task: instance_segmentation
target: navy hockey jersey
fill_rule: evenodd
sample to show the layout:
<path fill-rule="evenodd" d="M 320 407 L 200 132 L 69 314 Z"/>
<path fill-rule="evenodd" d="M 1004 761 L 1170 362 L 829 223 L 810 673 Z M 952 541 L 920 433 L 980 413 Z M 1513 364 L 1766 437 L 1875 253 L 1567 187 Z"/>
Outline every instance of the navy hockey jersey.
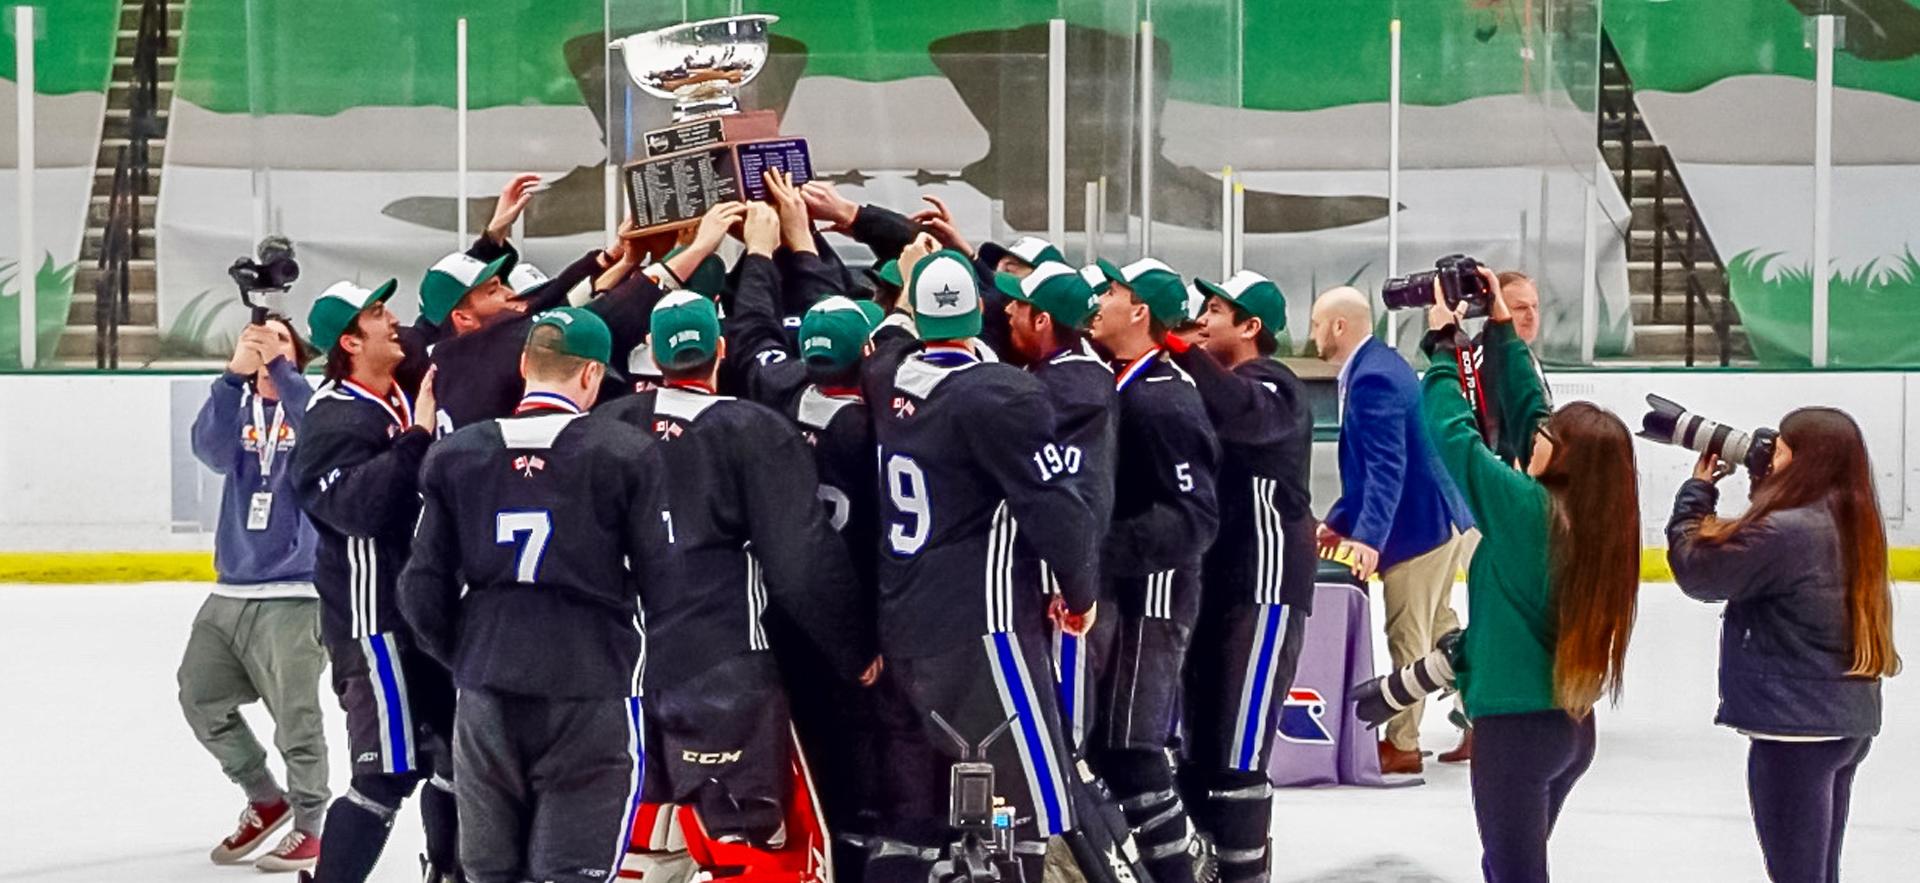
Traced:
<path fill-rule="evenodd" d="M 542 698 L 607 698 L 639 695 L 643 641 L 639 592 L 665 557 L 664 467 L 653 439 L 620 421 L 581 415 L 561 399 L 529 397 L 529 402 L 560 402 L 562 410 L 537 410 L 467 426 L 433 446 L 421 475 L 422 509 L 410 561 L 400 580 L 400 602 L 421 646 L 450 668 L 457 686 Z"/>
<path fill-rule="evenodd" d="M 808 446 L 784 417 L 758 404 L 678 386 L 628 396 L 594 412 L 642 428 L 656 437 L 667 472 L 668 555 L 662 576 L 642 586 L 649 645 L 648 683 L 683 682 L 739 654 L 771 649 L 762 614 L 773 603 L 847 679 L 856 678 L 873 659 L 872 627 L 861 617 L 855 583 L 845 552 L 816 496 L 818 484 Z"/>
<path fill-rule="evenodd" d="M 1254 359 L 1228 370 L 1206 351 L 1195 346 L 1173 357 L 1191 376 L 1215 428 L 1223 452 L 1217 486 L 1222 526 L 1206 560 L 1208 590 L 1240 603 L 1286 604 L 1302 611 L 1311 611 L 1316 555 L 1312 538 L 1315 524 L 1310 508 L 1312 417 L 1304 384 L 1284 364 L 1269 358 Z"/>
<path fill-rule="evenodd" d="M 1192 380 L 1156 348 L 1117 371 L 1116 380 L 1120 400 L 1114 519 L 1104 547 L 1103 573 L 1126 611 L 1190 622 L 1201 600 L 1196 593 L 1202 557 L 1214 539 L 1220 521 L 1215 486 L 1221 450 Z"/>
<path fill-rule="evenodd" d="M 398 389 L 384 398 L 349 379 L 321 386 L 308 407 L 301 444 L 295 447 L 291 468 L 300 504 L 309 515 L 319 538 L 315 564 L 315 585 L 322 602 L 323 635 L 330 642 L 405 630 L 393 593 L 397 578 L 406 563 L 419 506 L 418 471 L 432 438 L 425 430 L 414 428 L 411 401 Z"/>
<path fill-rule="evenodd" d="M 901 360 L 870 358 L 864 380 L 879 449 L 881 490 L 880 627 L 884 654 L 907 658 L 943 653 L 984 635 L 1013 630 L 1015 607 L 1040 602 L 1016 591 L 1014 548 L 1023 539 L 1053 569 L 1070 609 L 1082 612 L 1094 602 L 1093 557 L 1096 524 L 1091 510 L 1063 477 L 1066 463 L 1053 437 L 1054 413 L 1039 380 L 1010 365 L 981 362 L 971 354 L 945 349 L 912 354 Z"/>
<path fill-rule="evenodd" d="M 1061 458 L 1059 476 L 1087 503 L 1095 525 L 1095 537 L 1105 537 L 1112 519 L 1116 463 L 1118 402 L 1112 369 L 1084 341 L 1028 368 L 1043 387 L 1054 414 L 1054 442 Z M 1016 551 L 1024 579 L 1042 578 L 1048 592 L 1056 590 L 1051 572 L 1040 567 L 1039 557 L 1028 542 L 1021 542 Z"/>

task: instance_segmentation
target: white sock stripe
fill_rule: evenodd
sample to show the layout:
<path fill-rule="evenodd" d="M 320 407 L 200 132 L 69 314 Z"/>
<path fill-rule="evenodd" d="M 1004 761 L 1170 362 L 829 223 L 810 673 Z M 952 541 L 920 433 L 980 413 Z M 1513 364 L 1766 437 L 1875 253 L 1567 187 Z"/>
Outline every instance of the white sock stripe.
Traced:
<path fill-rule="evenodd" d="M 1016 718 L 1016 709 L 1011 690 L 1016 688 L 1012 681 L 1014 673 L 1006 670 L 1001 661 L 997 641 L 1003 634 L 1011 644 L 1014 640 L 1011 634 L 997 633 L 983 636 L 983 642 L 994 677 L 995 686 L 1005 715 L 1015 719 L 1010 730 L 1001 738 L 1013 738 L 1021 763 L 1038 823 L 1038 816 L 1045 812 L 1045 805 L 1035 761 L 1021 728 L 1023 724 Z M 1014 656 L 1018 658 L 1017 642 L 1014 646 Z"/>
<path fill-rule="evenodd" d="M 397 641 L 391 633 L 385 633 L 380 636 L 386 645 L 394 677 L 395 688 L 399 698 L 403 745 L 408 770 L 418 770 L 415 748 L 414 725 L 411 716 L 411 707 L 408 678 L 405 673 Z"/>

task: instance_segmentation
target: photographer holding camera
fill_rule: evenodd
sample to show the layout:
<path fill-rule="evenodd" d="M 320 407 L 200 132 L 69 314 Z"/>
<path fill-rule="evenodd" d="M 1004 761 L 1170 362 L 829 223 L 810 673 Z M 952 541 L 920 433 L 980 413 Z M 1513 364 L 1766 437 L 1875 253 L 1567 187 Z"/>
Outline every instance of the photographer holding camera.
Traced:
<path fill-rule="evenodd" d="M 241 863 L 276 831 L 291 822 L 290 834 L 254 864 L 263 871 L 290 871 L 311 867 L 318 854 L 321 829 L 330 795 L 318 686 L 328 659 L 319 642 L 319 604 L 313 581 L 317 534 L 293 499 L 288 461 L 301 433 L 312 389 L 301 373 L 309 351 L 286 317 L 268 312 L 261 323 L 244 327 L 225 372 L 213 381 L 211 392 L 195 419 L 190 436 L 194 456 L 224 479 L 215 544 L 216 585 L 196 615 L 177 675 L 181 707 L 196 737 L 248 799 L 237 829 L 211 852 L 215 864 Z M 274 743 L 286 765 L 288 790 L 282 789 L 267 766 L 267 755 L 238 709 L 261 700 L 275 724 Z"/>
<path fill-rule="evenodd" d="M 1749 737 L 1748 782 L 1751 810 L 1768 873 L 1774 881 L 1836 881 L 1852 782 L 1881 725 L 1881 679 L 1897 674 L 1901 663 L 1893 644 L 1887 542 L 1862 433 L 1851 417 L 1837 409 L 1814 407 L 1788 413 L 1772 443 L 1771 460 L 1747 459 L 1756 487 L 1748 511 L 1733 520 L 1716 517 L 1717 481 L 1733 469 L 1712 448 L 1702 454 L 1691 479 L 1681 486 L 1667 530 L 1670 563 L 1681 590 L 1699 601 L 1726 603 L 1720 653 L 1718 722 Z"/>
<path fill-rule="evenodd" d="M 1519 339 L 1498 326 L 1512 322 L 1495 275 L 1482 269 L 1494 345 L 1507 348 L 1506 371 L 1492 384 L 1504 400 L 1502 433 L 1524 440 L 1525 471 L 1507 466 L 1485 443 L 1462 387 L 1456 351 L 1463 338 L 1458 324 L 1466 303 L 1452 303 L 1436 278 L 1424 347 L 1432 358 L 1422 389 L 1426 426 L 1445 468 L 1462 492 L 1484 539 L 1468 570 L 1469 622 L 1461 647 L 1458 682 L 1478 743 L 1470 781 L 1483 849 L 1483 869 L 1488 881 L 1548 880 L 1547 839 L 1571 788 L 1591 763 L 1596 746 L 1593 707 L 1604 694 L 1617 699 L 1638 590 L 1639 516 L 1632 438 L 1617 416 L 1589 403 L 1574 403 L 1548 414 Z"/>

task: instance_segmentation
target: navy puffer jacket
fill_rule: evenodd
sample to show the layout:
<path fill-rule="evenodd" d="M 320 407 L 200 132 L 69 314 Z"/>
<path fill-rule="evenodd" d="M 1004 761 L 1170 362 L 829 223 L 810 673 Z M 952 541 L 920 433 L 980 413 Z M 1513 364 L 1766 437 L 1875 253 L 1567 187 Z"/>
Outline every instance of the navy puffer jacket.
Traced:
<path fill-rule="evenodd" d="M 1721 702 L 1715 722 L 1752 733 L 1787 736 L 1872 737 L 1881 725 L 1881 680 L 1846 675 L 1852 661 L 1841 535 L 1829 508 L 1822 504 L 1777 511 L 1746 526 L 1724 542 L 1706 543 L 1697 537 L 1702 520 L 1713 514 L 1719 490 L 1707 481 L 1691 479 L 1681 486 L 1667 530 L 1669 562 L 1682 591 L 1700 601 L 1725 602 L 1719 673 Z"/>

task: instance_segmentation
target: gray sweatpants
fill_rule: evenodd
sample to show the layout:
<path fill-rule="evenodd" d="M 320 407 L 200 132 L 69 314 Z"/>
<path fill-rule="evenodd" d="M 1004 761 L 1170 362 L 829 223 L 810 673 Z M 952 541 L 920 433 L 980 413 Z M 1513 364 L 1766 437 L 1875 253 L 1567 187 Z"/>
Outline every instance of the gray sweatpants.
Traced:
<path fill-rule="evenodd" d="M 293 807 L 296 828 L 319 836 L 330 798 L 319 684 L 328 659 L 319 639 L 320 603 L 314 599 L 248 600 L 209 595 L 196 616 L 177 676 L 181 706 L 194 735 L 220 764 L 227 777 L 242 788 L 250 802 L 266 802 L 285 797 Z M 283 792 L 266 766 L 267 754 L 239 711 L 240 706 L 262 700 L 274 722 L 274 742 L 287 768 L 288 790 Z"/>

